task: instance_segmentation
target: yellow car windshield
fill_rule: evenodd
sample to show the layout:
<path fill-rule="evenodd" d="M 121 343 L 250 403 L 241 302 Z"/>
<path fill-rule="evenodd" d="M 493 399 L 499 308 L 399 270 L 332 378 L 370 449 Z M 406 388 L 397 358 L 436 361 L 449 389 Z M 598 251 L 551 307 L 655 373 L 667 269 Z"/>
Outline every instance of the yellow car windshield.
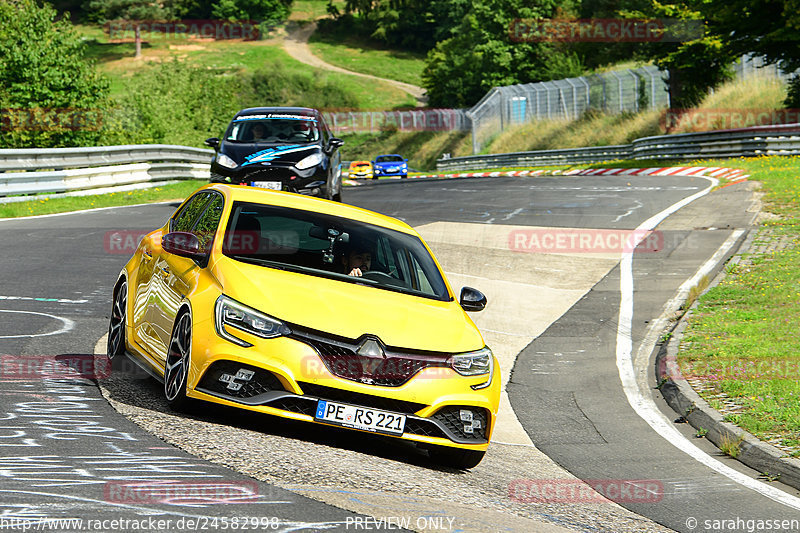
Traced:
<path fill-rule="evenodd" d="M 420 239 L 416 236 L 358 221 L 315 212 L 246 202 L 235 202 L 227 226 L 223 248 L 224 255 L 239 261 L 353 283 L 361 283 L 383 289 L 446 301 L 452 300 L 440 271 Z M 357 261 L 361 276 L 349 275 L 354 257 Z"/>

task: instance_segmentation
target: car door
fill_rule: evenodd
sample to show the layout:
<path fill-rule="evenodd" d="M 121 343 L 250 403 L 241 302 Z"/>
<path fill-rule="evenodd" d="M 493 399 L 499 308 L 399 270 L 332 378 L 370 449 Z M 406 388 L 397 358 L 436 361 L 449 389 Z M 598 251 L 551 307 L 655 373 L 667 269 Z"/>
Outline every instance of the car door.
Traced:
<path fill-rule="evenodd" d="M 172 328 L 181 304 L 187 295 L 197 286 L 197 282 L 202 270 L 206 265 L 193 259 L 162 252 L 156 267 L 162 279 L 162 283 L 160 296 L 161 300 L 155 316 L 157 323 L 155 328 L 163 342 L 163 354 L 165 358 L 172 333 Z M 196 218 L 189 231 L 197 236 L 204 250 L 210 251 L 211 246 L 220 221 L 224 205 L 224 199 L 221 193 L 211 192 L 209 201 L 205 203 L 204 211 Z"/>
<path fill-rule="evenodd" d="M 145 252 L 144 256 L 147 260 L 147 269 L 140 278 L 139 287 L 140 292 L 136 297 L 142 307 L 140 313 L 142 317 L 137 334 L 145 348 L 156 361 L 161 362 L 165 356 L 167 340 L 163 331 L 163 308 L 167 305 L 168 295 L 166 288 L 166 281 L 167 266 L 164 256 L 172 254 L 166 254 L 161 247 L 161 233 L 155 233 L 149 242 L 145 242 Z M 191 197 L 171 219 L 166 231 L 190 231 L 211 200 L 211 194 L 207 192 L 202 192 Z"/>

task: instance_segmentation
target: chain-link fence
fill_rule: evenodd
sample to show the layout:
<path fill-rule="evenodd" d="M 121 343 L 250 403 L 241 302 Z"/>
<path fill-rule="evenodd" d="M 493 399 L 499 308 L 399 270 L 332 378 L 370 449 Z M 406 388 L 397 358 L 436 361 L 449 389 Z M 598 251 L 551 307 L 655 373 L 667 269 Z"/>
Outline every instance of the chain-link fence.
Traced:
<path fill-rule="evenodd" d="M 669 97 L 664 72 L 653 66 L 638 68 L 567 79 L 494 88 L 467 113 L 472 120 L 473 152 L 478 153 L 485 144 L 509 126 L 540 119 L 557 119 L 574 120 L 590 109 L 596 109 L 612 113 L 631 112 L 669 107 Z"/>
<path fill-rule="evenodd" d="M 472 124 L 473 153 L 477 154 L 492 139 L 508 127 L 534 120 L 547 119 L 575 120 L 588 109 L 596 109 L 611 113 L 636 112 L 648 109 L 670 108 L 667 80 L 668 74 L 653 66 L 637 68 L 574 78 L 493 88 L 481 101 L 468 111 Z M 746 55 L 734 64 L 734 72 L 738 79 L 745 79 L 760 76 L 772 76 L 787 80 L 795 74 L 783 71 L 774 64 L 768 65 L 761 56 Z"/>

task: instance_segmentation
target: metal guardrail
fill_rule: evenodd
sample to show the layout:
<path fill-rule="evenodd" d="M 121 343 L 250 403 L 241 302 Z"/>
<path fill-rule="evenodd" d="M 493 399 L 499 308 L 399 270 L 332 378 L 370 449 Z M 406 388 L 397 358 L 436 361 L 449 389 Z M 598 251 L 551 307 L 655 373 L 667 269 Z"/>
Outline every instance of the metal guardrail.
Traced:
<path fill-rule="evenodd" d="M 213 150 L 171 145 L 128 145 L 103 147 L 40 149 L 0 149 L 0 196 L 41 193 L 59 193 L 149 182 L 158 182 L 176 179 L 208 179 Z"/>
<path fill-rule="evenodd" d="M 762 155 L 800 155 L 800 123 L 786 125 L 753 127 L 740 129 L 647 137 L 635 140 L 629 145 L 536 151 L 439 159 L 436 166 L 438 171 L 450 171 L 493 168 L 538 166 L 564 164 L 594 163 L 619 159 L 664 159 L 681 160 L 723 157 L 752 157 Z"/>
<path fill-rule="evenodd" d="M 522 152 L 488 155 L 462 157 L 437 160 L 436 170 L 449 171 L 514 167 L 542 166 L 581 163 L 590 163 L 618 159 L 627 159 L 631 157 L 631 145 L 618 145 L 601 147 Z"/>

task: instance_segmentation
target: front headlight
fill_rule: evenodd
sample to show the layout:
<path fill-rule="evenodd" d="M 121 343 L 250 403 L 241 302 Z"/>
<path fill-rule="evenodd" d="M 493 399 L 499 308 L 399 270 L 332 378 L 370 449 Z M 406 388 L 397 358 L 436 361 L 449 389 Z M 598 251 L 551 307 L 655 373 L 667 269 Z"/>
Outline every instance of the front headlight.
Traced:
<path fill-rule="evenodd" d="M 237 167 L 237 165 L 234 160 L 233 160 L 228 156 L 224 154 L 219 154 L 217 158 L 217 163 L 222 166 L 227 168 L 232 169 Z"/>
<path fill-rule="evenodd" d="M 295 167 L 302 170 L 316 166 L 320 164 L 323 160 L 322 156 L 319 152 L 315 152 L 298 162 Z"/>
<path fill-rule="evenodd" d="M 264 338 L 273 338 L 290 334 L 291 330 L 280 321 L 264 314 L 223 295 L 217 299 L 215 306 L 215 326 L 218 335 L 223 338 L 238 345 L 246 347 L 253 345 L 230 334 L 225 328 L 226 326 L 241 330 L 256 336 Z"/>
<path fill-rule="evenodd" d="M 449 365 L 458 373 L 464 376 L 469 376 L 488 375 L 488 379 L 485 382 L 471 386 L 475 391 L 489 386 L 492 380 L 494 367 L 494 360 L 492 352 L 487 346 L 479 350 L 451 356 L 448 361 Z"/>

